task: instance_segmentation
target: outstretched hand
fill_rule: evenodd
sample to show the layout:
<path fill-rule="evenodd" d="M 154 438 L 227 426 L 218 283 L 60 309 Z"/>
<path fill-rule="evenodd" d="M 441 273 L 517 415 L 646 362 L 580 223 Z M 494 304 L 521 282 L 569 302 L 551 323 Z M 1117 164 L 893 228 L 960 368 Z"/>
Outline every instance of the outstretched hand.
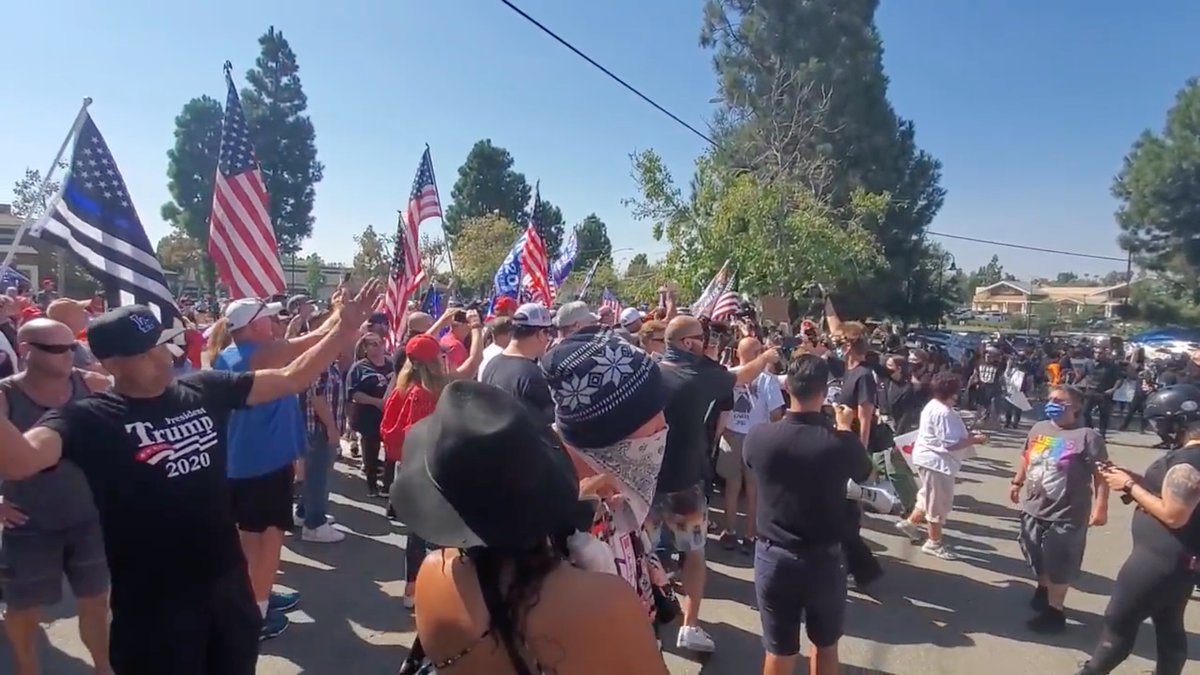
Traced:
<path fill-rule="evenodd" d="M 339 303 L 334 306 L 342 326 L 349 328 L 356 329 L 365 322 L 373 311 L 381 294 L 382 284 L 377 278 L 372 278 L 361 287 L 357 294 L 352 297 L 343 288 L 337 299 Z"/>

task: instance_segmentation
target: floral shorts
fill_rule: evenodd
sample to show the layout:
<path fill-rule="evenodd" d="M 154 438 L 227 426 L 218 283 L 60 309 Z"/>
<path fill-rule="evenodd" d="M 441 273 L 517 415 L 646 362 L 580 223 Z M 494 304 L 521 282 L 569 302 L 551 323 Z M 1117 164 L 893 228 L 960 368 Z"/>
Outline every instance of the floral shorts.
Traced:
<path fill-rule="evenodd" d="M 694 487 L 681 491 L 656 495 L 646 523 L 646 529 L 652 543 L 659 545 L 664 528 L 669 533 L 674 549 L 679 552 L 703 550 L 706 543 L 708 523 L 708 506 L 703 484 L 699 484 Z"/>

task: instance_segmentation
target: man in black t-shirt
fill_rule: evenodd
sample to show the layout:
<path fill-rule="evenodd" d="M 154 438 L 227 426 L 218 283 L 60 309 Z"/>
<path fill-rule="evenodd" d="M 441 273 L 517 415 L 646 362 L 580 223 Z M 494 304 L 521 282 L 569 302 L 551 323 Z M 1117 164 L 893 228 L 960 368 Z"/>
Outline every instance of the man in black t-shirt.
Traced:
<path fill-rule="evenodd" d="M 1096 428 L 1103 436 L 1107 435 L 1113 404 L 1112 398 L 1119 383 L 1123 378 L 1120 365 L 1116 363 L 1108 349 L 1103 347 L 1097 351 L 1094 363 L 1080 384 L 1084 394 L 1083 421 L 1084 425 L 1090 428 Z"/>
<path fill-rule="evenodd" d="M 378 295 L 378 282 L 371 281 L 353 301 L 340 305 L 333 320 L 340 324 L 286 368 L 245 372 L 201 371 L 175 379 L 168 344 L 177 331 L 164 331 L 155 314 L 143 306 L 122 307 L 103 314 L 87 329 L 91 349 L 114 378 L 113 390 L 86 398 L 49 413 L 24 435 L 5 419 L 0 419 L 0 478 L 21 479 L 69 458 L 86 476 L 99 512 L 112 579 L 110 660 L 120 675 L 253 675 L 262 618 L 254 599 L 232 512 L 225 464 L 227 423 L 233 410 L 304 392 L 342 350 L 350 348 Z"/>
<path fill-rule="evenodd" d="M 552 317 L 546 308 L 536 303 L 528 303 L 519 307 L 512 317 L 513 333 L 512 338 L 505 349 L 489 361 L 480 378 L 481 382 L 503 389 L 522 402 L 539 422 L 549 427 L 554 421 L 554 405 L 546 379 L 537 362 L 545 353 L 550 342 L 553 325 Z"/>

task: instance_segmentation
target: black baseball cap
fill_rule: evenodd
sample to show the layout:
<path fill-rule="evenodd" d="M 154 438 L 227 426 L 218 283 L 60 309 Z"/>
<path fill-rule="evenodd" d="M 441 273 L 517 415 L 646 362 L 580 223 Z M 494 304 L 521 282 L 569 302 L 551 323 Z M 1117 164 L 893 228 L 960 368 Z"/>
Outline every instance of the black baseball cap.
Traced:
<path fill-rule="evenodd" d="M 145 305 L 129 305 L 110 310 L 97 317 L 87 329 L 88 347 L 98 360 L 116 357 L 137 356 L 148 352 L 155 347 L 169 342 L 184 332 L 183 327 L 164 329 L 158 317 Z"/>
<path fill-rule="evenodd" d="M 540 427 L 525 406 L 505 390 L 472 380 L 459 380 L 445 386 L 433 413 L 413 426 L 406 434 L 403 450 L 404 459 L 389 496 L 397 515 L 418 536 L 438 546 L 454 548 L 490 547 L 517 550 L 531 548 L 555 534 L 569 532 L 579 524 L 581 510 L 576 479 L 570 473 L 569 458 L 550 443 L 545 427 Z"/>

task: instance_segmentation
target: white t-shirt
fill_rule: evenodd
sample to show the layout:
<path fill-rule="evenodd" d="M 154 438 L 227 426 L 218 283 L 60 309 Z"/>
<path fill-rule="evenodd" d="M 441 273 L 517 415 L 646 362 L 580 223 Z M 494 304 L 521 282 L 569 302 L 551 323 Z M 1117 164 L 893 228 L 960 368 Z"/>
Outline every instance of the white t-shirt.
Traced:
<path fill-rule="evenodd" d="M 765 371 L 747 385 L 734 385 L 734 405 L 729 414 L 726 430 L 745 435 L 753 427 L 770 421 L 770 413 L 785 405 L 778 379 Z"/>
<path fill-rule="evenodd" d="M 956 475 L 969 450 L 963 449 L 953 452 L 947 449 L 970 436 L 966 426 L 957 411 L 938 400 L 932 399 L 926 405 L 921 412 L 917 438 L 912 453 L 912 461 L 914 465 L 952 476 Z"/>
<path fill-rule="evenodd" d="M 477 371 L 477 379 L 481 381 L 485 368 L 491 359 L 503 352 L 503 348 L 493 342 L 482 350 L 482 358 Z"/>

